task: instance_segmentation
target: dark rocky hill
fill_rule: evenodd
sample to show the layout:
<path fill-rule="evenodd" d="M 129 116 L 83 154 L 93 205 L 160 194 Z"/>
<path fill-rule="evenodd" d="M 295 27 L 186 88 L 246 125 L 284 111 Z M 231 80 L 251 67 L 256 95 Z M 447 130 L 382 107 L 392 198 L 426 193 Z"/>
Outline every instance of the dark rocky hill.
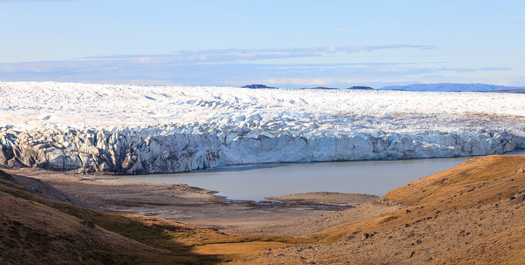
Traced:
<path fill-rule="evenodd" d="M 374 90 L 374 88 L 366 86 L 353 86 L 345 89 L 358 90 Z"/>
<path fill-rule="evenodd" d="M 278 89 L 275 87 L 271 87 L 261 84 L 249 84 L 251 85 L 247 85 L 240 87 L 242 88 L 259 89 Z"/>

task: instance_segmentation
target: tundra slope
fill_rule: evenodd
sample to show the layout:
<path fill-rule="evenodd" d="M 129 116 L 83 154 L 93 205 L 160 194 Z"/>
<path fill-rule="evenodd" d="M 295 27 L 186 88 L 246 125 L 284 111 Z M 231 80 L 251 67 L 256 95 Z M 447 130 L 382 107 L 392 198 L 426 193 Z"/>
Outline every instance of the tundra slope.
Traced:
<path fill-rule="evenodd" d="M 185 171 L 229 165 L 254 163 L 421 158 L 498 154 L 525 147 L 525 95 L 517 94 L 471 93 L 433 93 L 394 91 L 332 90 L 291 90 L 208 87 L 129 86 L 42 82 L 18 82 L 14 83 L 0 83 L 0 167 L 40 167 L 45 169 L 115 172 L 129 174 Z"/>

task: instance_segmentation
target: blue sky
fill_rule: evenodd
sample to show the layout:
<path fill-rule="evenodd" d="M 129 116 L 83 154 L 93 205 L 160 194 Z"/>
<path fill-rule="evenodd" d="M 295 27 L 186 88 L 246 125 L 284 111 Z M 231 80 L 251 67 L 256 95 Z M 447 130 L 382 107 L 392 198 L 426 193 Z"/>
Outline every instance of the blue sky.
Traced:
<path fill-rule="evenodd" d="M 525 86 L 525 0 L 452 0 L 428 1 L 424 0 L 314 1 L 228 1 L 163 1 L 159 0 L 141 1 L 126 0 L 28 1 L 0 0 L 0 81 L 55 81 L 112 83 L 237 86 L 253 83 L 259 83 L 286 88 L 316 86 L 346 87 L 354 85 L 369 85 L 375 87 L 398 84 L 454 82 Z"/>

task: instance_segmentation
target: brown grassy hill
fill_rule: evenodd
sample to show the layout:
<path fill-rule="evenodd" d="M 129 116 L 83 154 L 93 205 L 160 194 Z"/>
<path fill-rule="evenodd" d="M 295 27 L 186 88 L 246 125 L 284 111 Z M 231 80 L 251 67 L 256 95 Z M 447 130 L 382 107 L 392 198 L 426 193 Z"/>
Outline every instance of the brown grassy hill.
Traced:
<path fill-rule="evenodd" d="M 411 183 L 388 193 L 380 200 L 404 205 L 404 209 L 386 213 L 378 217 L 356 222 L 339 225 L 305 238 L 294 238 L 230 235 L 206 228 L 201 228 L 165 219 L 127 214 L 102 212 L 44 198 L 29 192 L 27 188 L 15 183 L 12 177 L 0 171 L 0 264 L 214 264 L 232 261 L 236 264 L 525 264 L 525 156 L 489 156 L 470 159 L 456 167 Z M 57 199 L 69 201 L 50 190 L 43 192 L 44 188 L 33 187 L 29 190 L 54 195 Z"/>
<path fill-rule="evenodd" d="M 214 264 L 223 262 L 239 256 L 239 253 L 251 252 L 265 248 L 287 246 L 290 238 L 248 237 L 229 235 L 207 228 L 202 228 L 160 218 L 118 213 L 107 213 L 41 197 L 27 191 L 44 191 L 43 195 L 51 195 L 67 201 L 63 196 L 52 191 L 45 183 L 27 188 L 15 183 L 23 177 L 13 177 L 0 170 L 0 264 Z M 21 182 L 36 184 L 31 180 L 25 180 Z M 293 243 L 306 241 L 293 239 Z"/>
<path fill-rule="evenodd" d="M 390 200 L 408 207 L 402 210 L 383 215 L 382 217 L 370 219 L 358 224 L 344 225 L 333 228 L 319 234 L 319 236 L 330 238 L 348 236 L 348 228 L 353 228 L 351 234 L 356 234 L 360 232 L 371 232 L 381 229 L 408 224 L 441 215 L 446 213 L 493 203 L 506 198 L 510 199 L 525 193 L 525 156 L 489 156 L 472 158 L 453 168 L 413 182 L 392 191 L 383 196 L 383 200 Z"/>
<path fill-rule="evenodd" d="M 388 193 L 381 199 L 403 204 L 406 208 L 363 221 L 340 225 L 313 235 L 313 237 L 327 243 L 313 246 L 273 250 L 271 254 L 255 258 L 245 263 L 260 262 L 264 264 L 305 264 L 312 262 L 323 264 L 525 264 L 525 186 L 525 156 L 488 156 L 469 159 L 456 167 L 416 181 Z"/>

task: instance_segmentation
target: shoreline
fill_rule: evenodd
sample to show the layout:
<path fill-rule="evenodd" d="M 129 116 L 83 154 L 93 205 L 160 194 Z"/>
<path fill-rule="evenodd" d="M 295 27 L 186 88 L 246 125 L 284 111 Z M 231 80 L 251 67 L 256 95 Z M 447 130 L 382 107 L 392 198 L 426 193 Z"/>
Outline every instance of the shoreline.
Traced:
<path fill-rule="evenodd" d="M 322 192 L 286 195 L 270 200 L 257 202 L 253 201 L 231 200 L 223 196 L 216 195 L 216 191 L 209 190 L 183 184 L 116 183 L 104 183 L 99 181 L 110 178 L 114 175 L 90 175 L 67 172 L 59 172 L 36 169 L 4 169 L 8 174 L 38 179 L 50 185 L 63 193 L 73 201 L 80 202 L 90 207 L 106 211 L 116 211 L 163 218 L 180 221 L 194 225 L 214 228 L 224 232 L 239 234 L 256 234 L 302 236 L 320 231 L 334 225 L 377 215 L 400 207 L 381 203 L 376 196 L 359 194 L 350 194 Z"/>
<path fill-rule="evenodd" d="M 216 194 L 219 192 L 185 184 L 160 184 L 129 182 L 117 183 L 105 183 L 100 180 L 115 178 L 114 174 L 82 174 L 71 172 L 59 172 L 28 168 L 23 169 L 3 169 L 9 174 L 33 178 L 40 180 L 58 190 L 73 203 L 105 211 L 115 211 L 169 219 L 203 227 L 210 227 L 226 233 L 252 235 L 276 235 L 303 236 L 315 233 L 340 224 L 363 220 L 405 207 L 393 204 L 371 195 L 328 192 L 315 192 L 266 197 L 266 201 L 232 200 Z"/>

